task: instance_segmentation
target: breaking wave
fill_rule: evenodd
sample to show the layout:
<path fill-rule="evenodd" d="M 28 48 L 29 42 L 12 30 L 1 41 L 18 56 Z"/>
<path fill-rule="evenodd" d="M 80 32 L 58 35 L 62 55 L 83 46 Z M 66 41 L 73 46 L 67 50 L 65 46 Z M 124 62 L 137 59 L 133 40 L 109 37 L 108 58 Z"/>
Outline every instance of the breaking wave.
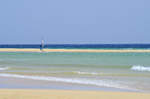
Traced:
<path fill-rule="evenodd" d="M 0 67 L 0 71 L 6 70 L 10 69 L 7 67 Z"/>
<path fill-rule="evenodd" d="M 135 65 L 131 67 L 131 70 L 138 71 L 146 71 L 150 72 L 150 67 L 146 66 Z"/>
<path fill-rule="evenodd" d="M 86 75 L 100 75 L 100 73 L 92 72 L 85 72 L 77 71 L 73 71 L 73 73 Z"/>

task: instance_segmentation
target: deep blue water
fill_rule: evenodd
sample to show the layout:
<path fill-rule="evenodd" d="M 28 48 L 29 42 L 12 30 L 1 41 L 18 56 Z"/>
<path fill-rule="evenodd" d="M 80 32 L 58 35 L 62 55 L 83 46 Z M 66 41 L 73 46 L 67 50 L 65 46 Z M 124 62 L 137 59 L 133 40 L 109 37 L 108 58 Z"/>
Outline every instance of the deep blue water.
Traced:
<path fill-rule="evenodd" d="M 105 49 L 110 48 L 115 49 L 122 48 L 120 49 L 125 48 L 134 48 L 132 49 L 136 48 L 143 49 L 148 49 L 150 48 L 150 44 L 47 44 L 43 47 L 46 48 L 55 48 L 53 49 L 57 48 L 55 49 L 59 48 L 74 49 L 74 48 L 81 49 L 92 49 L 105 48 L 103 49 L 107 48 Z M 40 44 L 6 44 L 4 45 L 0 45 L 0 48 L 40 48 Z"/>

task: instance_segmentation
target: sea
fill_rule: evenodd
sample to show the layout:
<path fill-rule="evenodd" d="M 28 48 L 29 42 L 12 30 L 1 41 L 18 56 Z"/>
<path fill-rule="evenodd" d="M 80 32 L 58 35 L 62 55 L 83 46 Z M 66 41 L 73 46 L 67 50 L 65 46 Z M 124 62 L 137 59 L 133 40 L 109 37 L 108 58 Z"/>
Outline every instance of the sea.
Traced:
<path fill-rule="evenodd" d="M 28 80 L 33 80 L 39 82 L 46 81 L 47 83 L 56 82 L 60 86 L 64 86 L 73 89 L 72 85 L 73 86 L 77 86 L 84 89 L 89 90 L 93 88 L 101 90 L 103 88 L 125 90 L 131 91 L 146 92 L 150 92 L 150 52 L 123 52 L 125 53 L 117 52 L 96 52 L 98 53 L 90 52 L 0 52 L 0 79 L 5 78 L 23 79 L 23 84 Z M 125 49 L 150 49 L 150 44 L 50 44 L 44 46 L 44 48 L 51 49 L 108 49 L 120 49 L 124 50 Z M 40 44 L 26 44 L 20 45 L 22 44 L 11 45 L 0 45 L 0 48 L 24 48 L 22 49 L 31 48 L 35 48 L 40 49 Z M 11 80 L 8 79 L 6 82 L 11 84 Z M 0 81 L 0 87 L 2 87 L 2 83 Z M 33 87 L 35 85 L 32 83 Z M 31 86 L 28 88 L 32 88 Z"/>

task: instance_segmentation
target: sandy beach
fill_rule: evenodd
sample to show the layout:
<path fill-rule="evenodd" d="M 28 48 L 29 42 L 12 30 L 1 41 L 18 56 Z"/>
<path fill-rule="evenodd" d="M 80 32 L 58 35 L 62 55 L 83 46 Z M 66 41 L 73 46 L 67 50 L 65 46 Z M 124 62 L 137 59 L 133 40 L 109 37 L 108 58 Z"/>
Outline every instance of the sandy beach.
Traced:
<path fill-rule="evenodd" d="M 150 52 L 150 50 L 148 49 L 110 49 L 112 50 L 106 49 L 43 49 L 42 51 L 39 49 L 31 49 L 27 48 L 29 49 L 25 48 L 27 49 L 12 48 L 0 48 L 0 52 L 115 52 L 116 53 L 117 52 L 122 53 L 126 52 L 124 53 L 129 52 Z"/>
<path fill-rule="evenodd" d="M 111 88 L 105 88 L 105 87 L 101 90 L 83 90 L 77 89 L 81 86 L 79 85 L 72 85 L 72 83 L 68 83 L 52 82 L 45 80 L 40 80 L 38 77 L 38 82 L 36 78 L 39 76 L 38 75 L 34 77 L 35 76 L 24 76 L 24 78 L 19 74 L 15 74 L 18 75 L 14 77 L 14 76 L 11 72 L 16 69 L 16 71 L 19 70 L 24 70 L 25 72 L 22 73 L 30 73 L 30 67 L 34 67 L 38 65 L 36 64 L 41 64 L 41 67 L 45 66 L 45 63 L 43 66 L 41 59 L 45 60 L 46 59 L 50 59 L 45 62 L 48 62 L 57 55 L 56 60 L 58 60 L 62 65 L 60 66 L 64 66 L 61 60 L 66 59 L 70 59 L 70 57 L 64 58 L 65 54 L 63 58 L 62 53 L 61 55 L 53 53 L 47 53 L 48 55 L 39 56 L 39 54 L 34 54 L 30 56 L 30 55 L 31 54 L 27 53 L 23 55 L 18 53 L 13 54 L 12 56 L 9 54 L 5 53 L 1 53 L 1 61 L 6 64 L 2 64 L 1 68 L 3 72 L 7 75 L 7 72 L 10 71 L 11 75 L 5 76 L 1 76 L 0 83 L 1 81 L 0 95 L 0 99 L 150 99 L 150 94 L 145 92 L 139 92 L 123 91 L 115 90 Z M 0 48 L 0 52 L 50 52 L 92 52 L 92 53 L 83 54 L 78 56 L 73 56 L 71 57 L 76 57 L 71 60 L 75 60 L 75 64 L 77 62 L 76 59 L 80 58 L 80 60 L 87 58 L 87 60 L 90 59 L 90 60 L 94 59 L 101 58 L 101 52 L 111 52 L 117 53 L 115 52 L 121 53 L 122 57 L 121 57 L 123 60 L 126 59 L 126 53 L 130 52 L 133 53 L 141 53 L 145 52 L 149 53 L 150 51 L 150 50 L 132 49 L 119 49 L 115 50 L 97 49 L 43 49 L 42 51 L 39 49 L 30 49 Z M 24 66 L 24 62 L 26 67 L 25 71 L 23 67 L 18 69 L 17 67 L 17 69 L 14 67 L 9 64 L 13 64 L 20 63 L 15 67 Z M 99 56 L 93 58 L 89 57 L 84 57 L 92 55 L 90 56 L 95 56 L 95 52 L 100 54 Z M 96 87 L 90 86 L 92 87 L 87 87 L 87 85 L 85 85 L 80 89 L 90 88 L 94 88 L 92 89 L 98 88 Z M 127 55 L 129 56 L 137 61 L 138 58 L 134 58 L 133 56 L 138 57 L 132 54 Z M 113 85 L 118 83 L 113 83 L 105 82 L 105 84 L 113 86 Z M 76 75 L 83 75 L 87 76 L 88 75 L 82 74 L 84 72 L 77 72 L 81 74 L 73 74 Z M 92 75 L 89 77 L 93 78 L 94 77 L 93 72 L 88 72 Z M 77 88 L 74 90 L 68 89 L 67 90 L 68 86 L 73 88 Z M 36 71 L 41 70 L 37 68 L 36 68 L 32 69 Z M 51 61 L 48 66 L 43 68 L 45 68 L 51 66 Z M 72 55 L 69 53 L 64 53 L 68 55 L 66 56 Z M 111 57 L 111 55 L 106 55 L 104 56 Z M 138 59 L 142 59 L 144 60 L 142 56 Z M 94 64 L 99 62 L 99 60 L 97 60 Z M 80 83 L 83 79 L 79 79 Z M 34 65 L 32 63 L 33 62 L 37 63 Z M 100 81 L 103 80 L 101 76 Z M 145 77 L 145 79 L 150 79 L 147 77 Z M 147 58 L 149 56 L 143 56 Z M 32 79 L 28 79 L 30 78 L 34 78 L 34 80 Z M 29 66 L 27 65 L 26 64 L 29 63 Z M 129 72 L 131 71 L 129 67 Z M 118 84 L 120 85 L 124 86 L 122 84 Z M 10 62 L 10 63 L 7 63 L 7 61 Z M 86 56 L 83 57 L 84 54 Z M 33 60 L 31 59 L 35 59 L 37 60 Z M 58 76 L 59 78 L 62 76 Z M 67 79 L 63 79 L 64 81 Z M 147 82 L 150 80 L 146 80 Z M 30 63 L 31 60 L 33 61 Z M 87 81 L 91 81 L 91 78 L 90 80 Z M 61 67 L 60 70 L 62 70 Z M 78 69 L 81 70 L 81 68 Z M 131 78 L 130 75 L 129 78 Z M 137 76 L 134 77 L 137 78 Z M 119 57 L 121 56 L 116 56 Z M 109 58 L 112 59 L 114 58 Z M 23 60 L 18 60 L 21 59 Z M 6 66 L 8 67 L 3 67 Z M 53 66 L 56 67 L 58 66 Z M 46 77 L 48 76 L 43 76 Z M 124 78 L 126 77 L 121 77 Z M 39 86 L 41 87 L 36 87 Z M 62 89 L 65 88 L 67 89 Z"/>
<path fill-rule="evenodd" d="M 144 93 L 135 93 L 131 92 L 133 93 L 125 92 L 111 92 L 95 91 L 80 91 L 64 90 L 39 90 L 23 89 L 25 90 L 21 89 L 0 89 L 0 99 L 148 99 L 150 98 L 150 94 Z"/>
<path fill-rule="evenodd" d="M 8 0 L 0 0 L 0 75 L 0 99 L 150 99 L 150 16 L 149 12 L 150 6 L 150 0 Z"/>

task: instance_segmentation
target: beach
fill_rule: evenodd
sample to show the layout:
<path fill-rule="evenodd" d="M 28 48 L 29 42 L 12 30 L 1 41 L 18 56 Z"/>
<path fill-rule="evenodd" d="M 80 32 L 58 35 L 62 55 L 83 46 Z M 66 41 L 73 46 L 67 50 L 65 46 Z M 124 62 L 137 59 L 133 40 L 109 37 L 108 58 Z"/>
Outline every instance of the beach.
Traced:
<path fill-rule="evenodd" d="M 22 47 L 22 49 L 16 48 L 0 48 L 0 52 L 86 52 L 84 53 L 89 52 L 115 52 L 113 53 L 120 52 L 124 53 L 123 52 L 125 53 L 128 52 L 150 52 L 150 49 L 45 49 L 41 50 L 39 49 L 27 48 L 23 49 Z"/>
<path fill-rule="evenodd" d="M 148 99 L 150 98 L 150 94 L 144 93 L 137 93 L 121 92 L 111 92 L 95 91 L 80 91 L 64 90 L 38 90 L 26 89 L 28 90 L 24 89 L 0 89 L 0 99 L 36 99 L 34 98 L 39 99 Z"/>
<path fill-rule="evenodd" d="M 149 12 L 150 6 L 150 0 L 0 0 L 0 75 L 0 99 L 150 99 L 150 16 Z"/>
<path fill-rule="evenodd" d="M 148 99 L 150 98 L 150 94 L 149 93 L 137 92 L 122 91 L 116 90 L 109 88 L 106 91 L 106 87 L 102 88 L 102 87 L 98 90 L 92 89 L 94 90 L 85 89 L 87 90 L 80 88 L 81 89 L 71 89 L 73 86 L 68 84 L 65 85 L 57 82 L 43 82 L 36 80 L 32 80 L 8 78 L 0 77 L 1 78 L 0 81 L 0 99 L 38 99 L 102 99 L 100 98 L 105 99 Z M 69 85 L 70 89 L 64 89 L 61 87 L 59 86 L 64 86 L 64 88 Z M 22 86 L 23 87 L 18 87 L 18 86 Z M 78 87 L 76 86 L 74 87 L 74 88 Z M 40 88 L 44 87 L 43 88 L 43 89 Z M 44 85 L 45 87 L 42 86 Z M 24 87 L 23 85 L 24 83 Z M 6 87 L 7 85 L 7 89 Z M 80 87 L 82 87 L 81 85 Z M 104 90 L 105 88 L 105 92 Z"/>
<path fill-rule="evenodd" d="M 96 52 L 98 53 L 90 52 L 36 52 L 33 50 L 28 49 L 24 49 L 25 51 L 28 50 L 29 52 L 20 52 L 12 50 L 16 52 L 10 52 L 5 50 L 5 52 L 0 52 L 0 73 L 1 83 L 0 88 L 18 88 L 51 89 L 84 90 L 93 90 L 114 91 L 118 91 L 141 92 L 150 92 L 149 81 L 150 83 L 150 70 L 149 66 L 150 66 L 149 60 L 150 56 L 150 53 L 144 52 L 139 52 L 141 53 L 135 52 L 136 53 L 130 52 L 122 52 L 124 53 L 116 52 Z M 65 49 L 68 51 L 73 49 Z M 20 80 L 24 80 L 21 83 Z M 36 81 L 39 81 L 38 85 Z M 24 50 L 22 49 L 16 49 L 19 50 Z M 81 49 L 76 49 L 79 50 Z"/>
<path fill-rule="evenodd" d="M 95 99 L 130 99 L 150 99 L 150 89 L 149 85 L 150 79 L 150 64 L 149 60 L 150 56 L 150 49 L 78 49 L 80 48 L 74 49 L 65 49 L 58 48 L 60 49 L 47 48 L 41 50 L 37 48 L 0 48 L 0 99 L 36 99 Z"/>

